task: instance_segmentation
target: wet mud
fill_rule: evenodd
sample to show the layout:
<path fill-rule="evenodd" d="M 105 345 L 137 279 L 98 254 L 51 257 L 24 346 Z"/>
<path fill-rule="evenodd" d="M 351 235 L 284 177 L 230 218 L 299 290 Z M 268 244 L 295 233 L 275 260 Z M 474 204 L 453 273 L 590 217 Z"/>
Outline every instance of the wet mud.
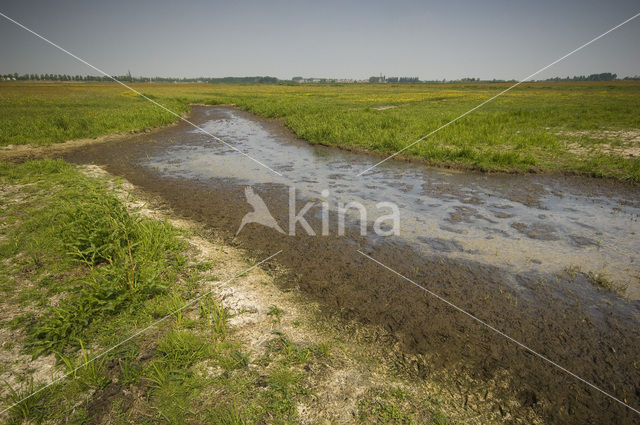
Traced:
<path fill-rule="evenodd" d="M 378 160 L 374 157 L 304 144 L 278 122 L 258 119 L 243 112 L 221 107 L 194 107 L 189 119 L 211 131 L 240 125 L 223 139 L 247 147 L 252 137 L 272 137 L 277 143 L 270 155 L 258 156 L 263 146 L 252 152 L 286 176 L 281 179 L 255 167 L 228 149 L 180 124 L 162 131 L 108 144 L 83 146 L 62 155 L 70 162 L 98 164 L 159 198 L 178 215 L 203 223 L 208 231 L 259 256 L 266 256 L 283 249 L 276 261 L 290 271 L 282 284 L 297 288 L 321 304 L 328 319 L 336 317 L 386 329 L 382 343 L 400 345 L 400 353 L 391 350 L 399 368 L 421 378 L 441 377 L 444 369 L 464 398 L 501 412 L 510 421 L 537 416 L 547 423 L 639 423 L 640 415 L 532 354 L 357 253 L 363 251 L 633 407 L 640 408 L 640 302 L 598 289 L 582 274 L 564 271 L 573 266 L 611 270 L 617 280 L 629 282 L 631 295 L 637 285 L 638 217 L 639 188 L 604 181 L 556 176 L 492 176 L 436 170 L 419 171 L 424 166 L 395 162 L 382 170 L 383 176 L 354 180 L 352 176 Z M 331 203 L 329 236 L 309 235 L 298 225 L 294 237 L 254 223 L 235 234 L 244 215 L 252 210 L 245 198 L 245 187 L 252 186 L 285 231 L 288 227 L 289 179 L 295 183 L 297 211 L 308 201 L 318 201 L 306 217 L 314 230 L 322 229 L 320 189 L 329 188 L 333 201 L 355 199 L 368 205 L 391 199 L 403 211 L 400 237 L 360 236 L 357 216 L 349 217 L 345 236 L 337 235 L 335 205 Z M 501 394 L 518 400 L 518 404 L 506 406 L 501 401 Z M 314 154 L 307 164 L 298 162 L 308 152 Z M 327 165 L 319 171 L 313 161 Z M 276 147 L 285 158 L 275 158 Z"/>

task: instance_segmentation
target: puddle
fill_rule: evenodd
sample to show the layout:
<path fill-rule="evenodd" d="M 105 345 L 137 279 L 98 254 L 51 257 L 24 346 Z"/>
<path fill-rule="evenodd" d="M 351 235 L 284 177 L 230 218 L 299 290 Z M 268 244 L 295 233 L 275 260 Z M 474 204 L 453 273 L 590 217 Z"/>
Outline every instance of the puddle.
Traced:
<path fill-rule="evenodd" d="M 547 275 L 572 267 L 604 274 L 611 279 L 629 284 L 628 297 L 640 299 L 638 256 L 640 249 L 640 223 L 640 190 L 608 182 L 582 178 L 524 175 L 497 175 L 441 170 L 410 162 L 388 161 L 360 178 L 357 174 L 379 160 L 374 156 L 307 144 L 281 132 L 241 111 L 219 107 L 201 108 L 206 117 L 201 127 L 281 173 L 280 177 L 218 142 L 209 139 L 196 130 L 188 130 L 170 141 L 166 149 L 141 159 L 142 165 L 165 176 L 199 180 L 222 180 L 239 185 L 295 185 L 299 198 L 325 200 L 335 209 L 338 202 L 358 201 L 366 206 L 369 212 L 376 212 L 375 204 L 384 201 L 396 203 L 401 209 L 401 233 L 396 242 L 410 244 L 425 254 L 431 253 L 457 259 L 474 261 L 516 272 L 530 272 Z M 285 230 L 288 217 L 276 217 Z M 330 190 L 327 198 L 320 196 L 324 189 Z M 372 245 L 378 241 L 371 236 Z"/>

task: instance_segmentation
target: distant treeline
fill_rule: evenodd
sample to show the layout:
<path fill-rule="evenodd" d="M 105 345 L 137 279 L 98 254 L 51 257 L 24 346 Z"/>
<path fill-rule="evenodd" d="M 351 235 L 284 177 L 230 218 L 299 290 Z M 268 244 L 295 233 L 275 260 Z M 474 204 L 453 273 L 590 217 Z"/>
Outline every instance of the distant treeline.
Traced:
<path fill-rule="evenodd" d="M 572 81 L 576 82 L 595 81 L 640 81 L 640 76 L 629 76 L 619 79 L 616 74 L 607 72 L 608 73 L 591 74 L 587 76 L 582 75 L 580 76 L 554 77 L 543 80 L 530 80 L 533 81 L 546 81 L 557 82 Z M 499 80 L 495 79 L 489 80 L 482 80 L 478 78 L 460 78 L 462 79 L 448 81 L 451 82 L 515 82 L 518 80 Z M 446 80 L 442 80 L 442 82 L 446 82 Z"/>
<path fill-rule="evenodd" d="M 369 78 L 369 83 L 381 83 L 385 82 L 392 83 L 417 83 L 421 82 L 419 77 L 395 77 L 377 76 L 373 76 Z"/>
<path fill-rule="evenodd" d="M 140 83 L 149 82 L 172 83 L 180 82 L 191 83 L 266 84 L 328 83 L 455 83 L 467 83 L 471 82 L 484 83 L 495 83 L 516 82 L 516 80 L 504 80 L 500 79 L 482 80 L 478 78 L 464 78 L 453 80 L 421 80 L 417 77 L 397 77 L 373 76 L 366 80 L 340 79 L 310 78 L 294 77 L 290 80 L 282 80 L 275 77 L 265 76 L 243 77 L 208 77 L 186 78 L 156 77 L 135 77 L 130 74 L 113 77 L 122 82 Z M 97 82 L 110 82 L 111 78 L 104 76 L 56 74 L 23 74 L 14 73 L 0 75 L 0 80 L 39 81 L 74 81 Z M 640 76 L 629 76 L 619 79 L 616 73 L 603 73 L 578 76 L 556 77 L 536 81 L 564 82 L 609 81 L 640 81 Z"/>
<path fill-rule="evenodd" d="M 612 81 L 617 80 L 617 73 L 608 73 L 591 74 L 587 76 L 581 75 L 583 76 L 564 77 L 566 78 L 556 77 L 547 79 L 546 81 Z M 640 79 L 639 75 L 634 77 L 626 77 L 622 80 L 636 80 Z"/>
<path fill-rule="evenodd" d="M 266 76 L 244 77 L 223 77 L 217 78 L 209 77 L 187 78 L 153 77 L 135 77 L 129 74 L 113 77 L 119 81 L 136 83 L 149 82 L 193 82 L 216 83 L 244 83 L 248 84 L 263 83 L 272 84 L 285 81 L 274 77 Z M 20 80 L 43 81 L 76 81 L 99 82 L 105 82 L 114 81 L 110 78 L 105 76 L 54 74 L 22 74 L 14 73 L 8 74 L 0 75 L 0 80 Z"/>

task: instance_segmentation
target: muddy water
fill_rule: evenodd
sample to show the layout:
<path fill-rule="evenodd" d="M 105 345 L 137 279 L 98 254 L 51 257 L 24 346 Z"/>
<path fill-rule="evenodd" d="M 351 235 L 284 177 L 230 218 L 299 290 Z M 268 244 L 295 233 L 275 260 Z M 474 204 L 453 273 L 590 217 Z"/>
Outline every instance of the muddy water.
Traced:
<path fill-rule="evenodd" d="M 295 187 L 299 197 L 319 200 L 309 214 L 318 214 L 322 201 L 329 203 L 334 210 L 339 202 L 357 201 L 367 207 L 369 222 L 390 210 L 374 206 L 379 201 L 393 202 L 401 208 L 400 235 L 398 241 L 410 243 L 423 252 L 444 252 L 451 258 L 471 260 L 519 272 L 556 273 L 570 267 L 603 274 L 608 278 L 629 285 L 628 296 L 640 299 L 640 265 L 637 261 L 640 250 L 640 191 L 620 190 L 615 187 L 592 187 L 580 179 L 574 181 L 558 178 L 473 174 L 439 170 L 412 163 L 386 162 L 362 177 L 355 176 L 378 160 L 370 156 L 294 142 L 266 128 L 259 122 L 233 109 L 209 109 L 202 127 L 281 173 L 281 177 L 216 141 L 209 141 L 197 130 L 191 130 L 165 151 L 143 160 L 142 165 L 159 171 L 162 175 L 192 179 L 225 179 L 239 185 L 278 184 Z M 279 217 L 282 228 L 287 229 L 288 217 Z M 352 208 L 352 223 L 362 217 Z M 337 231 L 338 222 L 329 223 L 329 230 Z M 323 190 L 329 190 L 329 196 L 321 196 Z"/>
<path fill-rule="evenodd" d="M 637 298 L 638 206 L 638 188 L 592 179 L 544 176 L 508 176 L 440 171 L 409 163 L 388 161 L 371 175 L 354 176 L 377 161 L 376 157 L 305 144 L 277 122 L 260 120 L 244 112 L 222 107 L 194 107 L 189 119 L 284 174 L 283 179 L 182 125 L 119 142 L 84 147 L 65 155 L 70 161 L 99 164 L 155 195 L 178 214 L 202 223 L 208 231 L 263 257 L 283 249 L 277 261 L 291 272 L 281 280 L 284 287 L 293 286 L 320 303 L 327 317 L 353 320 L 382 330 L 371 338 L 389 346 L 390 360 L 410 376 L 443 381 L 467 408 L 500 412 L 508 422 L 530 423 L 535 417 L 549 423 L 637 423 L 640 416 L 515 345 L 362 257 L 355 249 L 366 252 L 632 406 L 640 407 L 640 301 L 625 299 L 594 287 L 581 273 L 564 273 L 566 267 L 578 266 L 584 271 L 605 272 L 607 277 L 631 284 L 630 294 Z M 235 234 L 243 216 L 251 210 L 243 191 L 248 185 L 261 197 L 282 228 L 287 229 L 290 182 L 296 186 L 297 211 L 309 200 L 317 201 L 306 217 L 317 233 L 321 230 L 321 204 L 325 201 L 331 205 L 329 236 L 309 236 L 299 225 L 293 237 L 257 224 L 248 224 L 236 238 Z M 372 221 L 376 213 L 375 202 L 394 201 L 401 207 L 401 231 L 398 237 L 360 236 L 357 216 L 353 213 L 346 237 L 337 235 L 335 204 L 355 200 L 369 206 Z"/>

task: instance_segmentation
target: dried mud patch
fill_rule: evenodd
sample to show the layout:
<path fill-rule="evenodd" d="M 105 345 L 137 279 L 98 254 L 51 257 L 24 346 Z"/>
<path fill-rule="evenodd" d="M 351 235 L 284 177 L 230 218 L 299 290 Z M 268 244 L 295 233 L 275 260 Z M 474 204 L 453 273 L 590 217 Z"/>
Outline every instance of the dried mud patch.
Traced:
<path fill-rule="evenodd" d="M 633 129 L 631 130 L 591 130 L 565 131 L 557 133 L 559 135 L 589 140 L 609 141 L 592 145 L 588 143 L 570 142 L 567 143 L 567 148 L 569 152 L 579 156 L 589 156 L 597 153 L 620 156 L 628 158 L 635 158 L 640 157 L 640 129 Z"/>
<path fill-rule="evenodd" d="M 51 354 L 47 356 L 43 356 L 33 359 L 31 355 L 24 352 L 23 347 L 25 336 L 22 332 L 12 330 L 2 327 L 0 333 L 0 380 L 4 384 L 0 388 L 0 397 L 5 397 L 11 393 L 12 389 L 18 393 L 24 393 L 31 387 L 36 388 L 40 385 L 45 384 L 64 374 L 57 369 L 56 360 L 55 355 Z"/>

